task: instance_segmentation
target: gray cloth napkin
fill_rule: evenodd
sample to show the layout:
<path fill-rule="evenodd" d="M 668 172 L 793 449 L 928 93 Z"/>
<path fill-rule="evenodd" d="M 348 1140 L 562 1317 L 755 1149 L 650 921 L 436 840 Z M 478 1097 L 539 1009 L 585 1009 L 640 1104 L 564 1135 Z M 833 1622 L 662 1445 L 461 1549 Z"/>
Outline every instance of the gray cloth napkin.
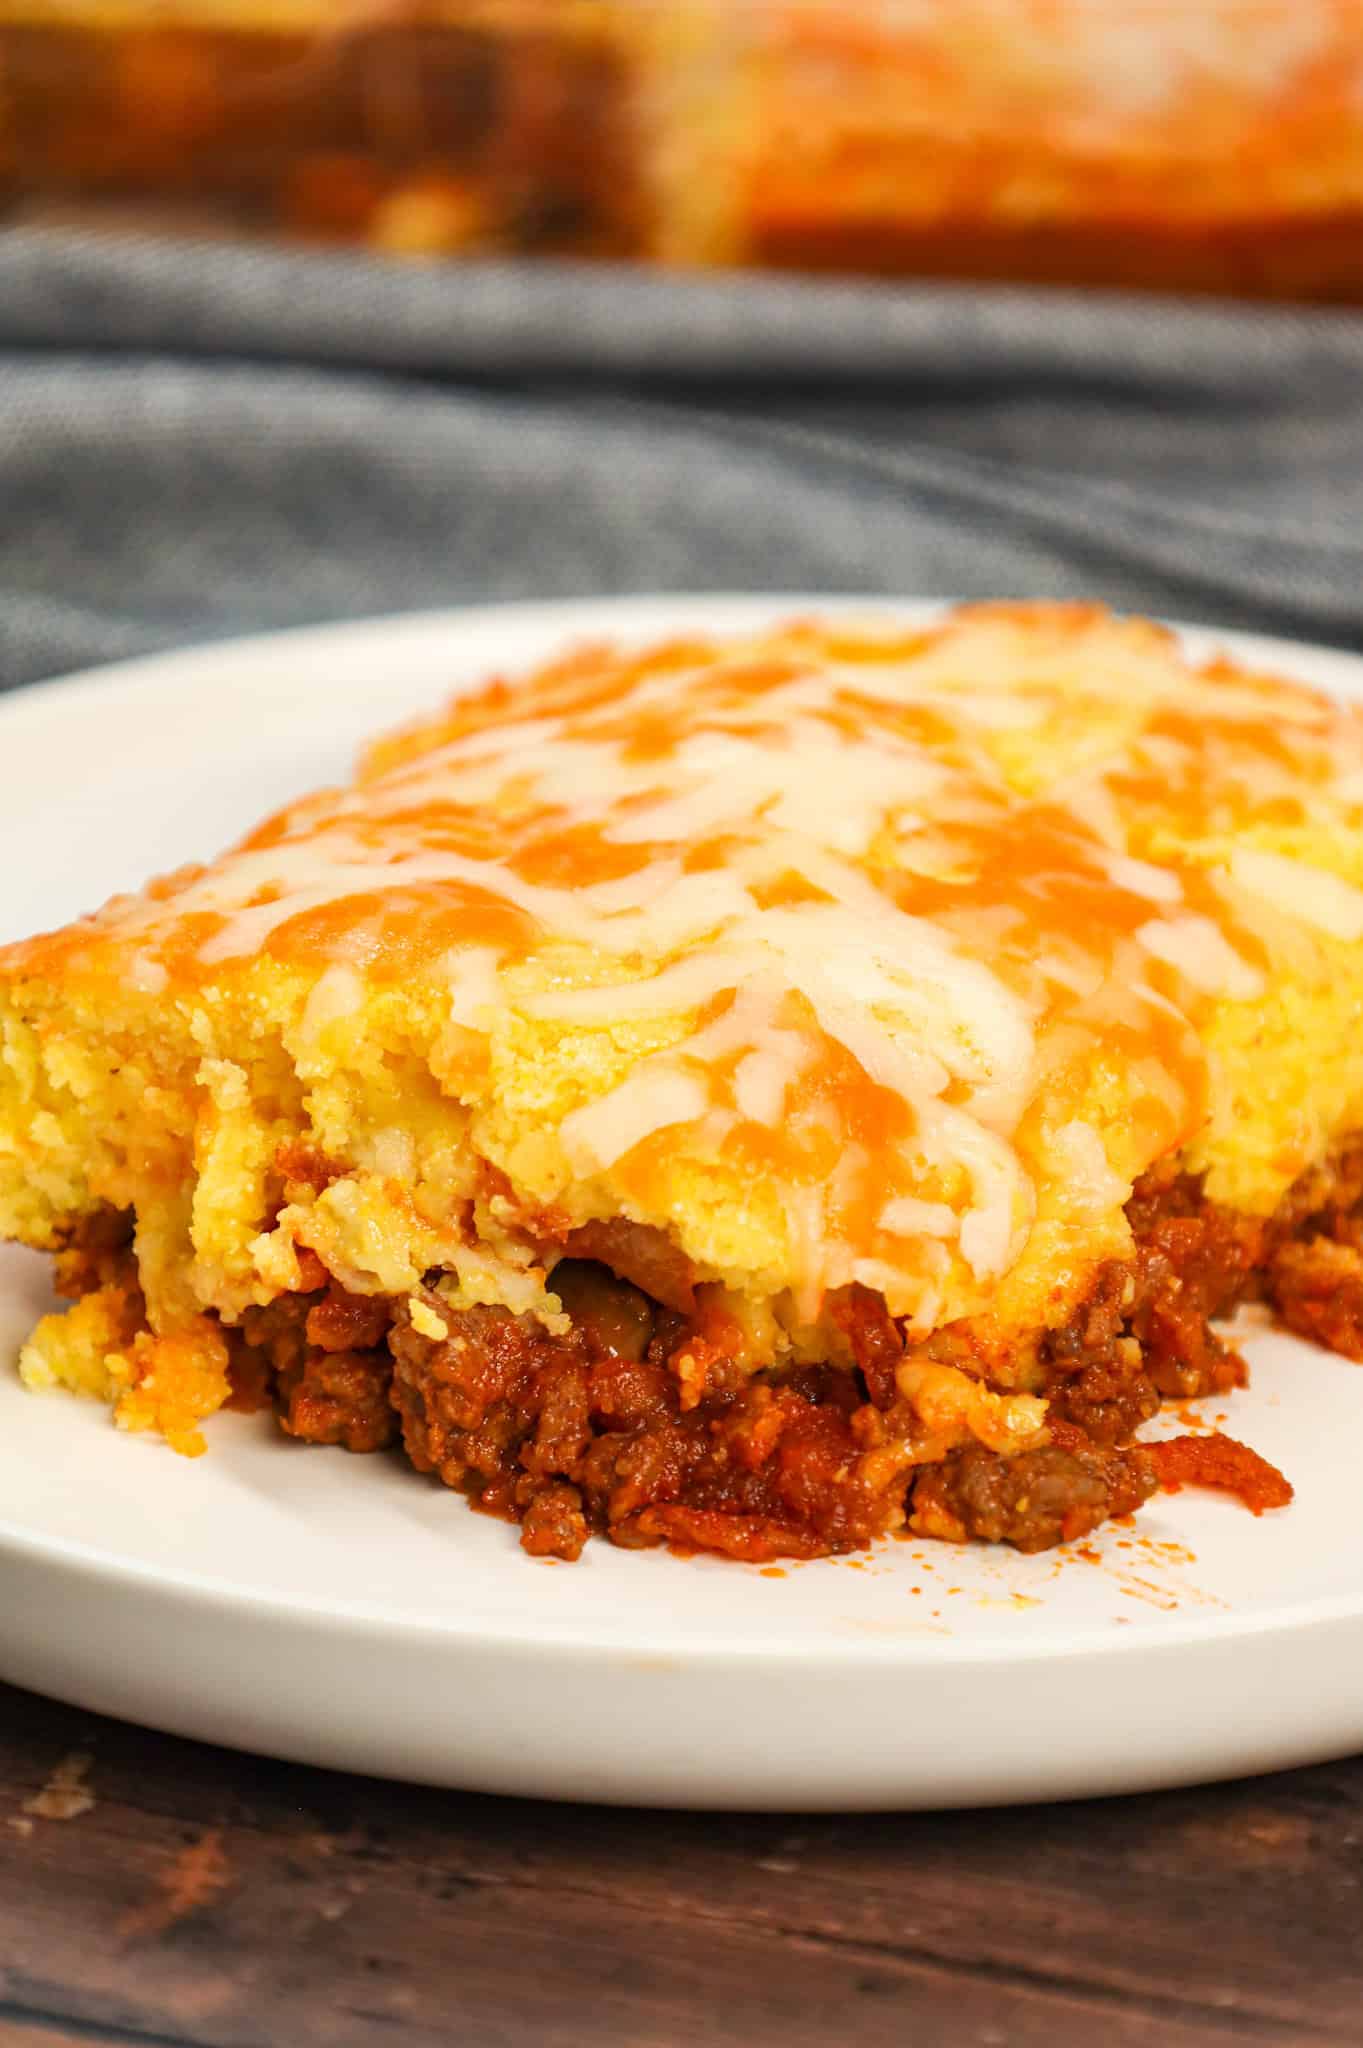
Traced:
<path fill-rule="evenodd" d="M 463 601 L 641 591 L 836 590 L 885 594 L 1064 595 L 1363 646 L 1363 314 L 1227 307 L 1007 289 L 921 288 L 499 265 L 410 270 L 352 258 L 16 229 L 0 237 L 0 685 L 173 644 L 284 624 Z"/>

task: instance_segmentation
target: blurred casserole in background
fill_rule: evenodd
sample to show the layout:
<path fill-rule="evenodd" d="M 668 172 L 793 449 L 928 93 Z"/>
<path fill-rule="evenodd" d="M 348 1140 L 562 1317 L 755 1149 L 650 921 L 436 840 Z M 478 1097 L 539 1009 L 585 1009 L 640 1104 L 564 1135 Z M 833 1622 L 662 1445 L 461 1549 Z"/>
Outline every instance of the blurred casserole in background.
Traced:
<path fill-rule="evenodd" d="M 296 0 L 0 0 L 0 188 L 11 220 L 133 224 L 351 242 L 398 254 L 533 253 L 913 276 L 983 277 L 1346 300 L 1363 298 L 1363 0 L 555 0 L 429 0 L 429 5 Z"/>

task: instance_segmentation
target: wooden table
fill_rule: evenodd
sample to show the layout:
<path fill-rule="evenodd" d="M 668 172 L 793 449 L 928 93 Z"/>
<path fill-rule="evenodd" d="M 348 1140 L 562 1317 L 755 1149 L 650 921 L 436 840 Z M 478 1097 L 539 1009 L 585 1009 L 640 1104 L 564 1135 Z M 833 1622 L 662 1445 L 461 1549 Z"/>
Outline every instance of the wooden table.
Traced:
<path fill-rule="evenodd" d="M 1207 1790 L 1053 1808 L 949 1815 L 822 1818 L 645 1814 L 436 1793 L 249 1758 L 144 1732 L 0 1687 L 0 2048 L 144 2043 L 144 2048 L 347 2048 L 458 2043 L 477 2048 L 760 2048 L 769 2041 L 787 2048 L 1107 2048 L 1363 2042 L 1363 1760 Z"/>

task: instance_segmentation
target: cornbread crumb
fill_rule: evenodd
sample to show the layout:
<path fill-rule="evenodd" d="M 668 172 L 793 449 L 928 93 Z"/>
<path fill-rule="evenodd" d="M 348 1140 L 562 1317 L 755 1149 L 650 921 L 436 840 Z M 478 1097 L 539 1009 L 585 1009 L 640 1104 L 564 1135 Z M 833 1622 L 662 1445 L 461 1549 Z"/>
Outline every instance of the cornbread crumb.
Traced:
<path fill-rule="evenodd" d="M 133 1371 L 121 1352 L 134 1342 L 142 1326 L 143 1307 L 136 1290 L 111 1284 L 81 1297 L 67 1309 L 43 1316 L 19 1353 L 19 1370 L 26 1387 L 35 1392 L 61 1387 L 102 1401 L 115 1402 L 129 1384 Z"/>

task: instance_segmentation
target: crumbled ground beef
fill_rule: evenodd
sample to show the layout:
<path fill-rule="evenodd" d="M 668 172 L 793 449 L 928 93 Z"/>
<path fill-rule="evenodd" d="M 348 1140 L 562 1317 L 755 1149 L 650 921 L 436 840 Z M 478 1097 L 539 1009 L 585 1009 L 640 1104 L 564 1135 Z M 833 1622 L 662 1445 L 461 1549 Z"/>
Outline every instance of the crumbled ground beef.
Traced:
<path fill-rule="evenodd" d="M 1354 1360 L 1363 1362 L 1363 1143 L 1348 1146 L 1330 1170 L 1318 1169 L 1303 1177 L 1289 1200 L 1287 1216 L 1279 1218 L 1263 1282 L 1263 1294 L 1288 1328 Z"/>
<path fill-rule="evenodd" d="M 579 1494 L 570 1483 L 560 1482 L 543 1486 L 528 1502 L 521 1518 L 521 1544 L 531 1555 L 555 1557 L 571 1561 L 579 1556 L 590 1532 Z"/>
<path fill-rule="evenodd" d="M 374 1350 L 383 1345 L 392 1318 L 390 1306 L 384 1297 L 353 1295 L 333 1281 L 324 1297 L 309 1307 L 305 1325 L 305 1336 L 309 1345 L 330 1353 Z"/>
<path fill-rule="evenodd" d="M 1229 1313 L 1252 1285 L 1265 1253 L 1265 1226 L 1259 1219 L 1238 1215 L 1206 1201 L 1199 1178 L 1156 1170 L 1139 1182 L 1126 1209 L 1137 1243 L 1135 1292 L 1129 1330 L 1142 1346 L 1151 1380 L 1161 1397 L 1186 1399 L 1227 1392 L 1246 1381 L 1244 1361 L 1212 1330 L 1211 1320 Z"/>
<path fill-rule="evenodd" d="M 1136 1429 L 1159 1409 L 1160 1397 L 1148 1370 L 1145 1348 L 1130 1332 L 1132 1317 L 1145 1302 L 1148 1277 L 1140 1268 L 1125 1261 L 1110 1261 L 1100 1269 L 1090 1300 L 1069 1323 L 1052 1333 L 1042 1350 L 1053 1415 L 1076 1426 L 1095 1446 L 1110 1447 L 1130 1440 Z"/>
<path fill-rule="evenodd" d="M 1265 1296 L 1290 1330 L 1358 1362 L 1363 1362 L 1363 1250 L 1332 1235 L 1320 1234 L 1284 1244 L 1274 1252 L 1265 1280 Z"/>
<path fill-rule="evenodd" d="M 1053 1443 L 1006 1459 L 975 1444 L 922 1471 L 912 1486 L 910 1525 L 915 1533 L 955 1541 L 1004 1542 L 1031 1553 L 1082 1537 L 1110 1516 L 1133 1512 L 1158 1488 L 1156 1466 L 1144 1446 L 1125 1450 L 1069 1449 Z"/>
<path fill-rule="evenodd" d="M 1150 1419 L 1160 1408 L 1160 1394 L 1145 1367 L 1145 1357 L 1138 1339 L 1123 1335 L 1112 1342 L 1111 1355 L 1092 1361 L 1064 1379 L 1054 1389 L 1050 1405 L 1051 1416 L 1074 1423 L 1095 1446 L 1110 1447 L 1129 1441 L 1141 1424 Z"/>
<path fill-rule="evenodd" d="M 686 1344 L 669 1326 L 651 1338 L 641 1357 L 595 1347 L 586 1333 L 604 1322 L 622 1322 L 636 1350 L 637 1330 L 629 1288 L 611 1317 L 602 1304 L 612 1290 L 627 1288 L 599 1270 L 595 1311 L 566 1338 L 551 1338 L 496 1307 L 442 1313 L 450 1334 L 442 1341 L 419 1333 L 404 1306 L 389 1337 L 395 1368 L 393 1391 L 408 1455 L 415 1465 L 464 1490 L 484 1509 L 530 1519 L 531 1541 L 540 1554 L 576 1555 L 591 1528 L 630 1548 L 669 1542 L 751 1559 L 826 1553 L 862 1545 L 899 1518 L 898 1500 L 868 1482 L 860 1461 L 876 1438 L 846 1373 L 821 1373 L 774 1383 L 764 1377 L 711 1380 L 701 1401 L 686 1409 L 668 1347 Z"/>
<path fill-rule="evenodd" d="M 299 1372 L 281 1378 L 276 1395 L 279 1421 L 286 1433 L 312 1443 L 338 1445 L 356 1453 L 386 1448 L 397 1436 L 397 1425 L 389 1397 L 393 1370 L 386 1356 L 374 1352 L 324 1351 L 310 1354 Z"/>
<path fill-rule="evenodd" d="M 1043 1350 L 1053 1416 L 1078 1426 L 1094 1445 L 1111 1447 L 1129 1441 L 1137 1429 L 1157 1412 L 1162 1398 L 1188 1399 L 1227 1392 L 1246 1381 L 1244 1361 L 1212 1328 L 1212 1319 L 1227 1314 L 1254 1284 L 1265 1254 L 1265 1225 L 1207 1203 L 1197 1178 L 1155 1170 L 1138 1183 L 1126 1210 L 1136 1239 L 1134 1257 L 1102 1267 L 1087 1305 L 1064 1328 L 1052 1334 Z"/>
<path fill-rule="evenodd" d="M 382 1449 L 396 1440 L 399 1428 L 390 1398 L 394 1364 L 385 1342 L 391 1317 L 391 1305 L 382 1298 L 351 1295 L 333 1280 L 323 1293 L 282 1296 L 265 1308 L 247 1310 L 230 1363 L 234 1407 L 259 1406 L 263 1366 L 282 1430 L 306 1442 L 341 1446 L 356 1453 Z"/>
<path fill-rule="evenodd" d="M 847 1289 L 832 1305 L 831 1317 L 847 1338 L 870 1401 L 880 1410 L 889 1410 L 899 1397 L 895 1373 L 905 1354 L 904 1340 L 880 1295 L 860 1284 Z"/>
<path fill-rule="evenodd" d="M 1005 1542 L 1029 1552 L 1078 1537 L 1143 1503 L 1159 1485 L 1210 1484 L 1236 1492 L 1257 1512 L 1291 1497 L 1283 1477 L 1232 1440 L 1212 1436 L 1141 1447 L 1131 1440 L 1165 1398 L 1225 1392 L 1244 1381 L 1245 1365 L 1210 1325 L 1243 1298 L 1261 1292 L 1292 1328 L 1363 1358 L 1363 1142 L 1331 1173 L 1308 1175 L 1270 1224 L 1217 1209 L 1193 1177 L 1158 1168 L 1137 1185 L 1129 1206 L 1134 1255 L 1101 1268 L 1086 1303 L 1040 1347 L 1040 1380 L 1049 1398 L 1049 1441 L 1009 1459 L 975 1444 L 931 1465 L 913 1464 L 920 1424 L 896 1385 L 906 1340 L 878 1294 L 850 1287 L 831 1308 L 846 1349 L 836 1364 L 780 1374 L 737 1368 L 705 1319 L 676 1253 L 632 1225 L 559 1235 L 567 1251 L 553 1278 L 572 1325 L 563 1336 L 493 1306 L 455 1312 L 433 1291 L 423 1301 L 447 1334 L 433 1337 L 414 1325 L 410 1302 L 350 1295 L 308 1254 L 304 1291 L 247 1314 L 237 1334 L 232 1376 L 241 1402 L 268 1386 L 283 1429 L 302 1440 L 370 1451 L 399 1441 L 410 1461 L 490 1512 L 517 1520 L 532 1554 L 573 1559 L 593 1532 L 629 1548 L 665 1544 L 753 1561 L 848 1551 L 900 1526 L 947 1540 Z M 110 1219 L 64 1255 L 72 1285 L 126 1258 L 126 1225 Z M 972 1370 L 971 1346 L 948 1330 L 933 1337 L 933 1352 Z M 325 1163 L 307 1157 L 294 1168 L 321 1174 Z"/>

